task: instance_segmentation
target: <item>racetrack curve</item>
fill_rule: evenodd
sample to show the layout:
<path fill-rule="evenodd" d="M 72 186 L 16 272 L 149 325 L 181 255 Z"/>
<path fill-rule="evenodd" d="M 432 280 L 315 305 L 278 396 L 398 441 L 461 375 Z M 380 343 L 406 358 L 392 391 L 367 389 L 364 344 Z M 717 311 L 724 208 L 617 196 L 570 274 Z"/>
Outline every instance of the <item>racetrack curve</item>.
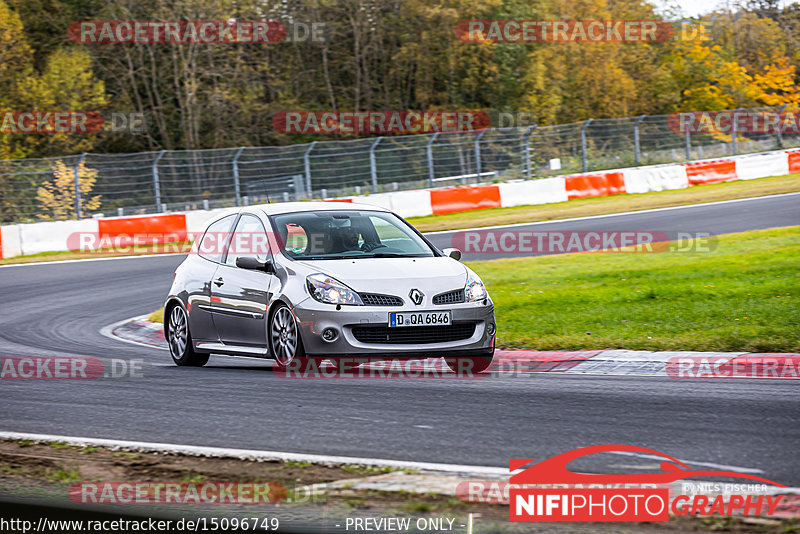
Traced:
<path fill-rule="evenodd" d="M 759 469 L 766 478 L 800 487 L 800 465 L 795 454 L 800 440 L 800 392 L 797 381 L 737 380 L 676 381 L 668 378 L 542 374 L 474 380 L 285 380 L 271 373 L 271 362 L 215 356 L 204 369 L 174 367 L 165 351 L 114 341 L 98 333 L 110 323 L 150 312 L 161 304 L 182 255 L 0 267 L 0 284 L 5 298 L 0 313 L 0 356 L 82 355 L 103 358 L 143 359 L 150 364 L 144 378 L 117 380 L 0 380 L 0 430 L 157 442 L 506 467 L 509 458 L 545 458 L 576 447 L 608 443 L 643 445 L 683 460 Z M 800 224 L 799 194 L 767 198 L 535 225 L 540 230 L 681 229 L 722 233 Z M 613 470 L 630 461 L 604 457 L 580 466 L 589 473 Z M 431 235 L 436 245 L 447 246 L 448 233 Z"/>

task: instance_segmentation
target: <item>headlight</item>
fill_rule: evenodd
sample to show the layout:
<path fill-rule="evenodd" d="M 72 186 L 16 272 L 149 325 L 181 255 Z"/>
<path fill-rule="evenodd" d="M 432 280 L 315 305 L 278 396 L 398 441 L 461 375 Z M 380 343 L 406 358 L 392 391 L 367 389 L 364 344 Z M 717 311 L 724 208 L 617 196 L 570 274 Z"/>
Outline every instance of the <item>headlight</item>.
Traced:
<path fill-rule="evenodd" d="M 363 305 L 363 302 L 357 293 L 337 280 L 327 275 L 320 273 L 307 276 L 307 285 L 309 292 L 314 299 L 324 303 L 351 305 Z"/>
<path fill-rule="evenodd" d="M 479 301 L 488 297 L 488 294 L 483 284 L 479 278 L 472 273 L 470 273 L 465 287 L 466 302 Z"/>

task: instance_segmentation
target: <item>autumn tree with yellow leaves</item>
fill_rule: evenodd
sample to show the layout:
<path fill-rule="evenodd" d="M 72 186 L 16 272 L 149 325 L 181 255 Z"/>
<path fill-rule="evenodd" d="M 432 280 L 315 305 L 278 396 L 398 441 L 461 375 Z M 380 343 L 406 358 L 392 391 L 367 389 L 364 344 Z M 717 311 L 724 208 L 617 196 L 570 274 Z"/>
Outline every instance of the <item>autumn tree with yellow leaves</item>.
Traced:
<path fill-rule="evenodd" d="M 37 190 L 37 202 L 41 211 L 37 217 L 44 219 L 64 220 L 75 214 L 75 167 L 65 165 L 62 160 L 57 160 L 54 164 L 52 169 L 53 175 L 52 179 L 43 183 Z M 82 160 L 78 165 L 77 169 L 82 208 L 84 210 L 94 210 L 100 206 L 100 195 L 89 196 L 93 189 L 97 178 L 97 170 L 87 167 Z"/>

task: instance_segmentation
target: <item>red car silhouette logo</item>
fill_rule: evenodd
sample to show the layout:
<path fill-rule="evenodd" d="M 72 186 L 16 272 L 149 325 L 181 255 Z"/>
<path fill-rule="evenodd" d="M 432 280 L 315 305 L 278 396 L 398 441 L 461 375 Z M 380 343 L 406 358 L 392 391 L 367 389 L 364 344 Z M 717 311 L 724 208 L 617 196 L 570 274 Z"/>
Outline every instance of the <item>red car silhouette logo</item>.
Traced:
<path fill-rule="evenodd" d="M 666 484 L 689 477 L 723 477 L 743 478 L 766 483 L 781 487 L 786 486 L 758 476 L 728 470 L 694 470 L 677 459 L 651 449 L 631 445 L 609 444 L 578 448 L 539 462 L 510 477 L 509 484 L 658 484 Z M 580 457 L 602 452 L 639 452 L 658 456 L 666 459 L 660 463 L 661 472 L 651 473 L 617 474 L 600 474 L 576 473 L 567 469 L 567 464 Z M 534 459 L 512 459 L 509 463 L 510 473 L 537 460 Z"/>

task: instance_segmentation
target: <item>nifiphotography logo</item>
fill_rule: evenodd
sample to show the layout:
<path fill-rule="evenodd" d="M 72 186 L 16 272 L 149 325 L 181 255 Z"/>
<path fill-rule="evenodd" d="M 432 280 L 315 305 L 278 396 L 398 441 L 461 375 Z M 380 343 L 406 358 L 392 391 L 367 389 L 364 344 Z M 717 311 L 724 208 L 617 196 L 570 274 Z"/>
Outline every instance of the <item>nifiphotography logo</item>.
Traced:
<path fill-rule="evenodd" d="M 681 461 L 654 450 L 637 446 L 610 444 L 579 448 L 536 463 L 535 459 L 511 459 L 509 465 L 511 473 L 528 465 L 524 470 L 511 476 L 509 482 L 510 522 L 586 522 L 669 521 L 669 514 L 702 516 L 721 515 L 773 515 L 784 495 L 767 494 L 767 484 L 785 488 L 782 484 L 755 475 L 723 470 L 693 470 Z M 659 472 L 626 474 L 597 474 L 577 473 L 566 468 L 569 463 L 579 458 L 595 453 L 642 453 L 663 459 Z M 671 484 L 688 477 L 724 477 L 756 481 L 760 484 L 723 484 L 728 487 L 711 500 L 708 495 L 676 493 Z"/>

